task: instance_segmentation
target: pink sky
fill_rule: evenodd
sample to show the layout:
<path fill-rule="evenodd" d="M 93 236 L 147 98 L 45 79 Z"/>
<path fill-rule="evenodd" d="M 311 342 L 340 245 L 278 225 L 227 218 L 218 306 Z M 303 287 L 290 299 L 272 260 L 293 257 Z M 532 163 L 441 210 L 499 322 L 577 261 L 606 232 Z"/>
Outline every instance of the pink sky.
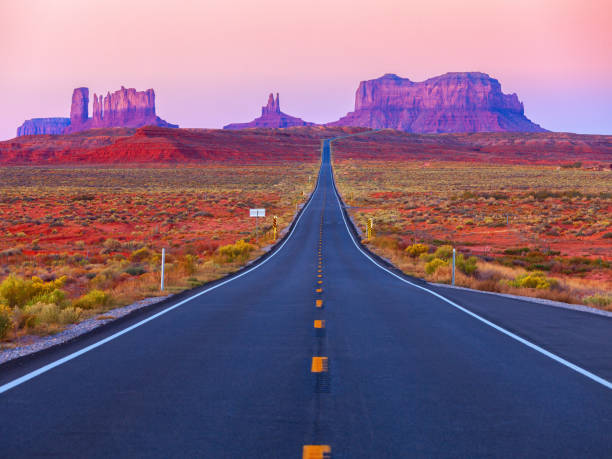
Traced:
<path fill-rule="evenodd" d="M 93 94 L 117 89 L 122 86 L 156 90 L 158 116 L 186 127 L 220 127 L 231 122 L 247 121 L 257 116 L 270 91 L 281 92 L 281 110 L 313 122 L 333 121 L 352 109 L 358 81 L 392 73 L 418 81 L 449 71 L 484 71 L 499 80 L 505 93 L 517 92 L 529 118 L 550 130 L 612 134 L 612 4 L 609 0 L 366 0 L 261 0 L 139 1 L 1 0 L 0 5 L 0 91 L 2 98 L 0 116 L 0 140 L 14 137 L 17 126 L 31 117 L 68 116 L 72 88 L 87 85 Z"/>

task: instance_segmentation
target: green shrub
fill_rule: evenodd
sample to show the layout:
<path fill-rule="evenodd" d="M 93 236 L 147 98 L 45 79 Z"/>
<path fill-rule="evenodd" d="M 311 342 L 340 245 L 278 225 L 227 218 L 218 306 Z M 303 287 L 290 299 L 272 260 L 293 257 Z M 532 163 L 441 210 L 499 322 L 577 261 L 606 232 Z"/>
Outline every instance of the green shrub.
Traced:
<path fill-rule="evenodd" d="M 448 245 L 443 245 L 438 248 L 434 253 L 434 257 L 437 258 L 447 261 L 452 258 L 453 249 L 452 246 Z"/>
<path fill-rule="evenodd" d="M 255 246 L 246 242 L 242 239 L 233 244 L 229 244 L 218 248 L 217 252 L 221 257 L 224 262 L 230 262 L 239 261 L 241 262 L 246 261 L 250 254 L 255 248 Z"/>
<path fill-rule="evenodd" d="M 85 309 L 92 309 L 96 307 L 108 305 L 111 299 L 109 294 L 100 290 L 95 289 L 82 296 L 73 303 L 74 307 Z"/>
<path fill-rule="evenodd" d="M 435 254 L 423 253 L 420 255 L 419 254 L 419 259 L 425 261 L 425 262 L 429 262 L 431 261 L 435 258 Z"/>
<path fill-rule="evenodd" d="M 456 267 L 462 272 L 467 275 L 473 275 L 477 270 L 477 258 L 473 256 L 466 259 L 461 253 L 456 256 Z"/>
<path fill-rule="evenodd" d="M 60 306 L 66 303 L 66 293 L 62 290 L 58 289 L 54 289 L 54 290 L 47 292 L 42 293 L 36 296 L 29 301 L 28 304 L 34 304 L 38 303 L 53 304 Z"/>
<path fill-rule="evenodd" d="M 76 323 L 79 319 L 82 313 L 82 309 L 77 307 L 78 308 L 72 307 L 66 307 L 59 312 L 58 321 L 59 323 L 64 324 Z"/>
<path fill-rule="evenodd" d="M 433 258 L 432 260 L 426 263 L 425 268 L 426 273 L 430 275 L 434 274 L 441 266 L 447 266 L 448 264 L 449 263 L 439 258 Z"/>
<path fill-rule="evenodd" d="M 530 273 L 519 276 L 514 280 L 508 282 L 511 286 L 519 288 L 525 288 L 548 289 L 558 284 L 556 280 L 545 277 L 544 273 L 540 271 L 535 271 Z"/>
<path fill-rule="evenodd" d="M 416 258 L 420 256 L 421 254 L 426 253 L 429 251 L 429 246 L 425 244 L 417 243 L 416 243 L 409 246 L 405 248 L 405 253 L 411 257 Z"/>
<path fill-rule="evenodd" d="M 126 273 L 130 275 L 135 276 L 141 275 L 147 272 L 147 271 L 144 267 L 136 265 L 130 265 L 132 266 L 128 266 L 125 270 Z"/>
<path fill-rule="evenodd" d="M 66 276 L 63 276 L 53 281 L 45 282 L 41 279 L 35 276 L 28 280 L 10 275 L 0 285 L 0 296 L 5 300 L 9 307 L 20 307 L 37 302 L 42 301 L 51 303 L 56 301 L 61 302 L 65 297 L 65 292 L 60 290 L 66 282 Z"/>
<path fill-rule="evenodd" d="M 12 310 L 8 306 L 4 305 L 0 305 L 0 339 L 3 339 L 11 328 L 12 326 Z"/>
<path fill-rule="evenodd" d="M 597 295 L 597 294 L 585 298 L 583 300 L 585 304 L 603 308 L 610 306 L 612 303 L 612 296 Z"/>

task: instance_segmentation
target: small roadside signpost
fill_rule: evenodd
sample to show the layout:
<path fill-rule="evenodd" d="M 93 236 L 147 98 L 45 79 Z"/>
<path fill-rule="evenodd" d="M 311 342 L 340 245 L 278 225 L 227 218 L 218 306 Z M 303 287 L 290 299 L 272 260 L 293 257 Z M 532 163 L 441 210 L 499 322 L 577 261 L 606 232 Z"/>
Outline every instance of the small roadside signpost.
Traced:
<path fill-rule="evenodd" d="M 256 231 L 255 235 L 257 238 L 258 228 L 258 218 L 262 218 L 265 217 L 266 212 L 266 208 L 254 208 L 249 210 L 249 216 L 255 218 L 256 224 Z"/>

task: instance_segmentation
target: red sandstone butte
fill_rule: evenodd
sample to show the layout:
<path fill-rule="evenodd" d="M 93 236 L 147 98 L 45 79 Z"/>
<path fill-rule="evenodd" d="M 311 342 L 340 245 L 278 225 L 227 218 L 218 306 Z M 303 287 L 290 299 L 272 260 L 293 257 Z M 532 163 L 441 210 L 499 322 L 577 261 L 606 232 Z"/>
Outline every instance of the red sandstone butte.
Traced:
<path fill-rule="evenodd" d="M 503 94 L 499 81 L 484 73 L 476 72 L 448 73 L 420 82 L 414 82 L 406 78 L 402 78 L 394 74 L 387 74 L 377 79 L 362 81 L 357 90 L 355 100 L 355 110 L 339 120 L 328 124 L 332 126 L 357 126 L 378 129 L 388 128 L 417 133 L 486 132 L 513 131 L 520 132 L 540 132 L 545 130 L 525 117 L 523 104 L 519 100 L 516 94 Z"/>
<path fill-rule="evenodd" d="M 122 86 L 120 90 L 110 93 L 105 96 L 94 94 L 93 103 L 92 118 L 88 118 L 89 88 L 76 88 L 73 93 L 71 108 L 70 125 L 66 128 L 65 133 L 71 133 L 96 128 L 119 127 L 140 127 L 150 125 L 155 126 L 177 128 L 178 125 L 171 124 L 156 116 L 155 105 L 155 94 L 153 88 L 145 91 L 137 91 L 133 88 L 127 89 Z"/>
<path fill-rule="evenodd" d="M 314 125 L 314 123 L 306 122 L 299 118 L 288 115 L 280 111 L 279 96 L 277 92 L 275 99 L 272 93 L 269 96 L 267 105 L 262 107 L 262 112 L 261 116 L 248 123 L 235 123 L 226 125 L 223 129 L 227 129 L 232 130 L 250 128 L 283 128 L 299 126 L 309 126 Z"/>

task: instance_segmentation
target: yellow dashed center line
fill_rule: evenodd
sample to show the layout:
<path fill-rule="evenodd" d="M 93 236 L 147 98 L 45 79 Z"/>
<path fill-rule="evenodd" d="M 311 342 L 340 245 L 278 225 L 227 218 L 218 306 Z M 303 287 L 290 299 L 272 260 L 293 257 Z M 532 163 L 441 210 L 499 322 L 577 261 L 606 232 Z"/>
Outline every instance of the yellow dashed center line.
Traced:
<path fill-rule="evenodd" d="M 323 305 L 323 300 L 319 299 L 318 298 L 315 302 L 315 304 L 317 308 L 321 308 Z"/>
<path fill-rule="evenodd" d="M 322 288 L 319 288 L 317 289 L 316 290 L 317 293 L 322 293 Z"/>
<path fill-rule="evenodd" d="M 320 329 L 325 328 L 325 320 L 314 320 L 314 328 Z"/>
<path fill-rule="evenodd" d="M 312 357 L 311 372 L 314 373 L 318 373 L 327 372 L 328 370 L 328 358 L 326 357 Z"/>
<path fill-rule="evenodd" d="M 328 445 L 303 445 L 303 459 L 326 459 L 331 458 L 331 447 Z"/>

